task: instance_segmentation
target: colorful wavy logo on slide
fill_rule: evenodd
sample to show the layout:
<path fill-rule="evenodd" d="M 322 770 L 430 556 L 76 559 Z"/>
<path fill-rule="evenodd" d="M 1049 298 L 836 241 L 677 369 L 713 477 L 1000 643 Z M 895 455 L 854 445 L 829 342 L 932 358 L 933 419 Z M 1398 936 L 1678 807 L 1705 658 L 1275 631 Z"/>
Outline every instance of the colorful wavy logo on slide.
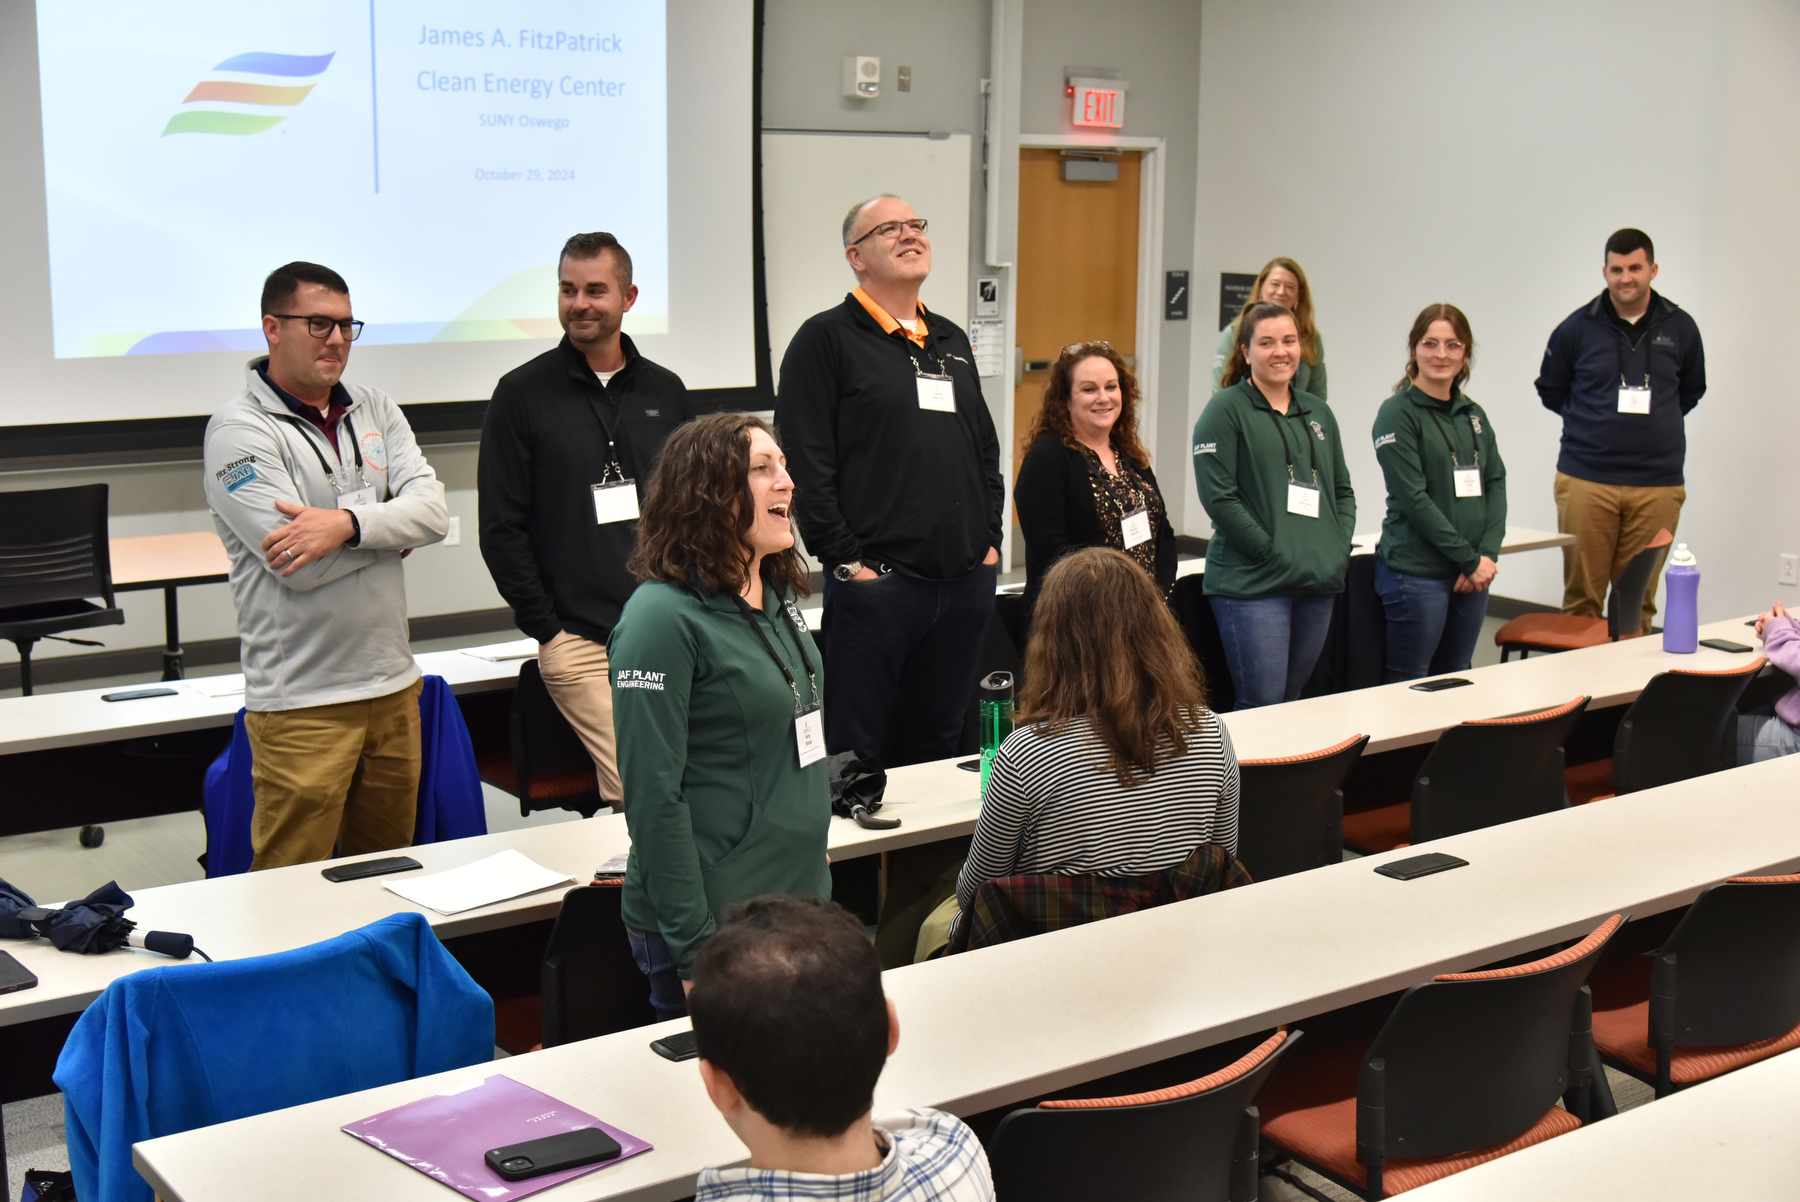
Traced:
<path fill-rule="evenodd" d="M 313 84 L 277 84 L 220 80 L 203 80 L 185 97 L 184 106 L 205 102 L 223 102 L 277 108 L 297 106 L 313 88 Z M 184 108 L 170 119 L 161 136 L 179 133 L 246 135 L 260 133 L 281 123 L 288 114 L 267 112 Z M 306 79 L 322 74 L 334 58 L 336 52 L 315 56 L 253 52 L 234 56 L 215 66 L 213 70 L 283 79 Z"/>

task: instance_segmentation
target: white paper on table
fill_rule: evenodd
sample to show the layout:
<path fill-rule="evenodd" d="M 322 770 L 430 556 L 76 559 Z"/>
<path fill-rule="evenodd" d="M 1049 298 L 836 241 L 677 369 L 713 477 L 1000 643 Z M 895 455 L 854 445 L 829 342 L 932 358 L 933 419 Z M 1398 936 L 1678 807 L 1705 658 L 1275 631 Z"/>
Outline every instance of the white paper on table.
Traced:
<path fill-rule="evenodd" d="M 243 694 L 246 687 L 245 678 L 241 673 L 208 677 L 188 678 L 182 682 L 185 687 L 202 695 L 213 698 L 219 698 Z"/>
<path fill-rule="evenodd" d="M 508 849 L 485 859 L 457 868 L 425 876 L 383 881 L 384 887 L 402 897 L 445 915 L 449 915 L 572 882 L 572 877 L 541 866 L 514 849 Z"/>
<path fill-rule="evenodd" d="M 536 640 L 528 637 L 509 642 L 462 649 L 462 653 L 473 657 L 491 662 L 499 662 L 533 657 L 539 653 L 539 645 Z"/>

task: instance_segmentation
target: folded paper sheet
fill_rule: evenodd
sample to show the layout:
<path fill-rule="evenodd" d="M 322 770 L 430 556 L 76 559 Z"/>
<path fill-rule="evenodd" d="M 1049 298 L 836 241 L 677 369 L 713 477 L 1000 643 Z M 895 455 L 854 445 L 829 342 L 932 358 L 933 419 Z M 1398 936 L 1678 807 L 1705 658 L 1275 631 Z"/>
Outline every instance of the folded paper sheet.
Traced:
<path fill-rule="evenodd" d="M 509 849 L 465 866 L 429 875 L 384 881 L 384 888 L 446 916 L 571 882 L 572 877 L 541 866 L 514 849 Z"/>

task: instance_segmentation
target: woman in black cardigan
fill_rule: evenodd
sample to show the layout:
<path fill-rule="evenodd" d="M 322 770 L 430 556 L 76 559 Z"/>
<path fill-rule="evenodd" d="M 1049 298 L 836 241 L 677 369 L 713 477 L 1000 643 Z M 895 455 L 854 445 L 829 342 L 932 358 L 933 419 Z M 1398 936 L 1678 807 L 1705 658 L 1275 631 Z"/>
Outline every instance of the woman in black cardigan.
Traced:
<path fill-rule="evenodd" d="M 1048 568 L 1069 551 L 1086 546 L 1107 546 L 1123 551 L 1152 577 L 1166 600 L 1175 580 L 1176 547 L 1166 508 L 1137 430 L 1139 385 L 1122 357 L 1103 341 L 1065 346 L 1046 386 L 1044 401 L 1029 433 L 1029 447 L 1015 484 L 1014 497 L 1026 544 L 1026 608 L 1029 613 Z"/>

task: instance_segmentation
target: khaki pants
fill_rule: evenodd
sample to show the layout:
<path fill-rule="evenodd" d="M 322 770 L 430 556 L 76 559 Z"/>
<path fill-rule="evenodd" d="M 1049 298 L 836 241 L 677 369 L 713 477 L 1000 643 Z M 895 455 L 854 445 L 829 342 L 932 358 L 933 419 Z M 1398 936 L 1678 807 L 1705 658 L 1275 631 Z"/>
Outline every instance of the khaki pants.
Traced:
<path fill-rule="evenodd" d="M 252 824 L 253 870 L 331 859 L 334 853 L 347 856 L 406 847 L 412 843 L 421 769 L 420 680 L 393 694 L 369 700 L 290 710 L 245 713 L 246 729 L 253 755 L 252 775 L 255 809 Z"/>
<path fill-rule="evenodd" d="M 617 765 L 617 750 L 606 647 L 566 631 L 559 632 L 549 643 L 540 646 L 538 658 L 540 675 L 558 708 L 580 738 L 594 762 L 601 798 L 617 806 L 624 797 Z"/>
<path fill-rule="evenodd" d="M 1605 600 L 1610 584 L 1618 579 L 1632 558 L 1663 528 L 1674 535 L 1686 494 L 1683 486 L 1623 486 L 1594 483 L 1557 472 L 1554 485 L 1559 531 L 1576 535 L 1575 545 L 1564 548 L 1565 578 L 1564 613 L 1596 618 L 1605 617 Z M 1654 614 L 1656 587 L 1668 550 L 1659 555 L 1643 603 L 1642 630 L 1648 634 Z"/>

